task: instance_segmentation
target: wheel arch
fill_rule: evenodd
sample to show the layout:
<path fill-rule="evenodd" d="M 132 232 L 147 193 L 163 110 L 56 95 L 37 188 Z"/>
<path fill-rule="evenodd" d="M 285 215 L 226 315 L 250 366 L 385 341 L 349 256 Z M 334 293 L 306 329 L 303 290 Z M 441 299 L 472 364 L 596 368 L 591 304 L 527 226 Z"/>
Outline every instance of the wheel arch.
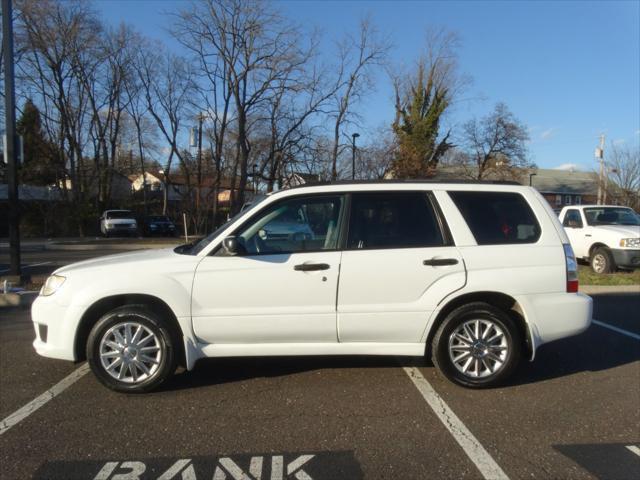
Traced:
<path fill-rule="evenodd" d="M 449 300 L 438 312 L 436 316 L 431 323 L 426 340 L 426 349 L 425 353 L 429 358 L 432 340 L 438 329 L 449 313 L 461 306 L 475 302 L 483 302 L 493 306 L 503 311 L 512 318 L 520 332 L 524 342 L 523 348 L 530 359 L 533 358 L 534 351 L 533 340 L 531 337 L 531 332 L 524 315 L 522 307 L 515 298 L 505 293 L 490 291 L 477 291 L 463 294 Z"/>
<path fill-rule="evenodd" d="M 93 303 L 83 314 L 79 322 L 76 332 L 74 343 L 74 355 L 77 361 L 81 361 L 86 359 L 86 346 L 90 331 L 100 318 L 108 312 L 118 307 L 139 305 L 150 309 L 155 313 L 159 314 L 167 323 L 175 337 L 175 347 L 179 365 L 184 366 L 186 362 L 183 337 L 184 333 L 179 323 L 175 314 L 169 305 L 161 299 L 155 296 L 147 294 L 119 294 L 102 298 Z"/>
<path fill-rule="evenodd" d="M 604 243 L 600 242 L 595 242 L 589 247 L 588 254 L 589 254 L 588 257 L 590 260 L 594 252 L 597 248 L 603 247 L 609 249 L 609 246 Z"/>

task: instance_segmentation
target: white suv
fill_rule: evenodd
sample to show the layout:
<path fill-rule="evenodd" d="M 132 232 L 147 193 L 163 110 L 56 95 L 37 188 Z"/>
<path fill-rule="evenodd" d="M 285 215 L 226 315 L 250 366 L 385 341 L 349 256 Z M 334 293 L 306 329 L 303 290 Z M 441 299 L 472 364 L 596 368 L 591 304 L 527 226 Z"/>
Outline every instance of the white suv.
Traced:
<path fill-rule="evenodd" d="M 137 235 L 137 223 L 134 213 L 128 210 L 105 210 L 100 218 L 100 229 L 102 234 L 107 237 L 114 235 Z"/>
<path fill-rule="evenodd" d="M 149 392 L 173 374 L 179 364 L 190 370 L 203 357 L 294 355 L 430 355 L 441 372 L 456 383 L 470 387 L 486 387 L 503 381 L 513 372 L 522 356 L 531 359 L 541 344 L 580 333 L 590 325 L 592 306 L 590 297 L 577 293 L 576 261 L 563 228 L 545 200 L 533 188 L 507 184 L 397 182 L 331 184 L 299 187 L 272 194 L 193 246 L 109 256 L 62 267 L 48 279 L 31 310 L 37 336 L 34 345 L 39 355 L 77 361 L 87 359 L 98 380 L 112 389 L 127 392 Z M 272 224 L 291 228 L 290 235 L 266 235 Z M 298 235 L 301 221 L 313 235 Z"/>

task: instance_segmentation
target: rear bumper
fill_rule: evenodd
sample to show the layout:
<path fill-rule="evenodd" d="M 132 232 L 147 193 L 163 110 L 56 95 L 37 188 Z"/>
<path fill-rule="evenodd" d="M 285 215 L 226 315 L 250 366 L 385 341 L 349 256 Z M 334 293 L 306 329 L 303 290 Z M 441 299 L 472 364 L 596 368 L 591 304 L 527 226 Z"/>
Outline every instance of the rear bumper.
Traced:
<path fill-rule="evenodd" d="M 640 268 L 640 249 L 613 249 L 611 250 L 616 266 L 624 268 Z"/>
<path fill-rule="evenodd" d="M 523 309 L 525 317 L 530 329 L 533 351 L 539 346 L 552 341 L 582 333 L 589 328 L 592 318 L 592 298 L 580 293 L 558 293 L 556 294 L 542 294 L 518 296 L 516 299 Z"/>

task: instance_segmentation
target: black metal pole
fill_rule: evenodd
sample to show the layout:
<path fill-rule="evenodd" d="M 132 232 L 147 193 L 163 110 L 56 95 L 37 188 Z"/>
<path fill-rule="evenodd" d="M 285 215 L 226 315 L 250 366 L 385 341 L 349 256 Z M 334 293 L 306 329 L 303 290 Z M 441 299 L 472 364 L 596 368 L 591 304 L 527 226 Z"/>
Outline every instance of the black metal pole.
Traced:
<path fill-rule="evenodd" d="M 13 43 L 12 12 L 12 5 L 11 0 L 2 0 L 3 47 L 4 55 L 5 111 L 6 157 L 8 161 L 7 169 L 8 185 L 9 217 L 10 268 L 10 275 L 21 275 L 20 250 L 19 223 L 20 219 L 19 212 L 18 181 L 17 175 L 15 109 L 14 74 Z"/>
<path fill-rule="evenodd" d="M 352 180 L 355 180 L 355 167 L 356 151 L 356 147 L 355 142 L 359 135 L 358 133 L 354 133 L 353 135 L 352 133 Z"/>

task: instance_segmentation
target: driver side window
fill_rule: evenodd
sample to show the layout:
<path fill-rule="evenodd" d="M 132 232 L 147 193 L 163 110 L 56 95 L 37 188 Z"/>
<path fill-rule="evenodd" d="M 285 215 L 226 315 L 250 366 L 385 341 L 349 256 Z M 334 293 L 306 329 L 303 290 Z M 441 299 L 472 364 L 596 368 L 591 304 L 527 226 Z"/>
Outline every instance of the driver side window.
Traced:
<path fill-rule="evenodd" d="M 258 255 L 327 250 L 336 250 L 338 242 L 338 231 L 344 202 L 342 196 L 320 196 L 295 198 L 278 202 L 267 208 L 247 224 L 243 226 L 236 236 L 242 255 Z"/>

